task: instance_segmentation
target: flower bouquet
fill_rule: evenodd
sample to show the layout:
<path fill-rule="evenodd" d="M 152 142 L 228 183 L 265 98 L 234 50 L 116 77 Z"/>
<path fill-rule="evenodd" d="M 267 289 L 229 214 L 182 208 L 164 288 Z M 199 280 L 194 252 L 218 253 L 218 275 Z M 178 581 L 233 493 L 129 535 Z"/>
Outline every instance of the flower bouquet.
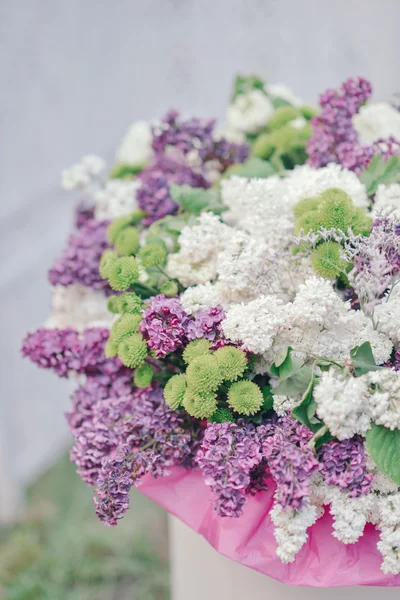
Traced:
<path fill-rule="evenodd" d="M 316 586 L 347 585 L 400 586 L 400 285 L 400 114 L 388 103 L 370 103 L 371 85 L 363 78 L 349 79 L 338 89 L 322 93 L 319 110 L 305 105 L 283 85 L 267 85 L 257 77 L 237 77 L 224 129 L 217 129 L 213 120 L 184 119 L 172 110 L 159 122 L 134 124 L 124 139 L 108 176 L 102 159 L 90 155 L 63 174 L 63 187 L 82 191 L 74 232 L 48 274 L 54 288 L 52 314 L 46 326 L 26 336 L 22 352 L 38 365 L 78 381 L 67 420 L 75 441 L 70 455 L 84 481 L 95 488 L 96 515 L 106 524 L 115 526 L 129 507 L 129 491 L 134 485 L 199 532 L 222 554 L 287 583 Z"/>

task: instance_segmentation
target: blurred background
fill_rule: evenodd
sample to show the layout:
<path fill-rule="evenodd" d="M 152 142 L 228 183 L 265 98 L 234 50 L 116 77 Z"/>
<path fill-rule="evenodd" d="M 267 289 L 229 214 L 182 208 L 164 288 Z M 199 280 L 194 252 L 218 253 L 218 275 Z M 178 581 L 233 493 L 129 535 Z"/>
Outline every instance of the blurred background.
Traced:
<path fill-rule="evenodd" d="M 363 75 L 373 82 L 375 99 L 387 99 L 400 88 L 395 62 L 400 52 L 400 39 L 395 25 L 400 19 L 400 3 L 396 0 L 365 3 L 361 0 L 196 0 L 0 0 L 0 132 L 0 245 L 1 329 L 0 510 L 0 590 L 0 598 L 68 600 L 168 598 L 166 516 L 137 493 L 132 503 L 131 517 L 115 533 L 97 524 L 91 504 L 91 490 L 80 482 L 66 456 L 70 442 L 63 414 L 68 402 L 69 384 L 21 359 L 19 351 L 24 332 L 37 328 L 48 317 L 50 296 L 46 270 L 63 247 L 72 219 L 72 198 L 59 190 L 59 172 L 88 152 L 111 158 L 126 129 L 134 120 L 160 117 L 172 106 L 189 115 L 224 117 L 234 74 L 257 74 L 271 82 L 284 82 L 308 102 L 316 103 L 319 92 L 337 85 L 349 75 Z"/>

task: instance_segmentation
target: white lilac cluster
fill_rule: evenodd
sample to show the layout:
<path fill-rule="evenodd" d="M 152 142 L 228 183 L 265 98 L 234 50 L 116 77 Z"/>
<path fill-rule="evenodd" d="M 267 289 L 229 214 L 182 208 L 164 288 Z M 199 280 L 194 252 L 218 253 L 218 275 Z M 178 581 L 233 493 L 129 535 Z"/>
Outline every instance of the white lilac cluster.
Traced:
<path fill-rule="evenodd" d="M 290 510 L 285 510 L 280 504 L 276 503 L 270 513 L 271 519 L 275 526 L 274 534 L 278 546 L 276 552 L 283 563 L 289 563 L 293 561 L 296 555 L 303 546 L 307 540 L 308 536 L 307 530 L 314 524 L 321 515 L 321 510 L 317 506 L 310 504 L 295 512 Z"/>
<path fill-rule="evenodd" d="M 64 190 L 87 189 L 92 183 L 97 183 L 100 177 L 104 174 L 106 167 L 106 163 L 101 157 L 94 155 L 85 155 L 80 162 L 63 171 L 61 177 L 61 184 Z"/>
<path fill-rule="evenodd" d="M 392 183 L 388 185 L 379 184 L 375 196 L 372 211 L 373 216 L 376 217 L 387 216 L 392 219 L 400 219 L 400 183 Z"/>
<path fill-rule="evenodd" d="M 117 150 L 115 158 L 117 164 L 125 164 L 142 166 L 149 161 L 152 155 L 152 135 L 151 124 L 146 121 L 137 121 L 130 127 Z"/>
<path fill-rule="evenodd" d="M 253 134 L 261 130 L 267 123 L 274 113 L 274 106 L 268 96 L 263 90 L 257 89 L 252 89 L 246 93 L 238 95 L 228 109 L 227 117 L 228 127 L 230 130 Z"/>
<path fill-rule="evenodd" d="M 95 205 L 95 216 L 99 219 L 113 219 L 130 213 L 137 209 L 136 195 L 141 183 L 135 180 L 111 179 L 106 182 L 104 186 L 100 188 L 94 193 Z"/>
<path fill-rule="evenodd" d="M 375 103 L 368 103 L 361 107 L 358 113 L 353 116 L 353 124 L 355 129 L 358 134 L 360 143 L 363 144 L 370 144 L 382 138 L 388 138 L 392 136 L 397 139 L 400 139 L 400 112 L 391 105 L 385 102 L 377 102 Z"/>
<path fill-rule="evenodd" d="M 72 327 L 80 331 L 93 327 L 99 327 L 110 328 L 115 316 L 107 309 L 107 299 L 103 291 L 96 291 L 78 284 L 71 284 L 67 286 L 58 285 L 53 288 L 52 297 L 52 311 L 51 316 L 46 323 L 46 327 L 61 329 Z"/>

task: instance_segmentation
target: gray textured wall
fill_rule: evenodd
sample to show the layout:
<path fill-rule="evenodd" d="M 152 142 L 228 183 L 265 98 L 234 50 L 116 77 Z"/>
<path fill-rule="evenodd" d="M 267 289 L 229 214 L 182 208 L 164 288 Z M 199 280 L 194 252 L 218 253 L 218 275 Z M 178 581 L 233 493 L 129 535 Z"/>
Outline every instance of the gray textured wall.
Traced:
<path fill-rule="evenodd" d="M 41 323 L 48 313 L 49 292 L 46 280 L 46 268 L 62 246 L 70 223 L 71 201 L 57 190 L 60 170 L 88 152 L 110 155 L 131 120 L 158 116 L 173 105 L 186 113 L 223 116 L 232 78 L 237 71 L 258 73 L 273 81 L 284 81 L 308 101 L 315 101 L 318 92 L 354 73 L 372 78 L 379 99 L 400 88 L 396 64 L 400 49 L 400 38 L 394 24 L 400 20 L 399 0 L 383 0 L 367 3 L 362 0 L 246 0 L 0 0 L 0 120 L 1 138 L 0 159 L 1 329 L 0 344 L 1 393 L 0 448 L 0 492 L 5 500 L 4 481 L 24 481 L 59 450 L 67 436 L 62 412 L 66 404 L 67 385 L 18 358 L 19 342 L 25 330 Z"/>

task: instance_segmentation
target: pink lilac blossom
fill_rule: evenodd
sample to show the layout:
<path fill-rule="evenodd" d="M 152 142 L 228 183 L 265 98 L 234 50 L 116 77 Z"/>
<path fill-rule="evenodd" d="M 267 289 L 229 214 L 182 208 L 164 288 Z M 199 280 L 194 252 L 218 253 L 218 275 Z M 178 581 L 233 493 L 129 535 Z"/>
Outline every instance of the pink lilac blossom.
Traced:
<path fill-rule="evenodd" d="M 95 218 L 95 210 L 94 206 L 89 205 L 85 202 L 81 202 L 76 208 L 75 213 L 75 226 L 78 230 L 87 225 L 87 223 Z"/>
<path fill-rule="evenodd" d="M 196 312 L 194 319 L 189 322 L 187 328 L 187 337 L 189 341 L 199 338 L 204 338 L 213 342 L 224 337 L 221 325 L 221 323 L 225 317 L 225 314 L 221 306 L 218 306 L 200 310 Z"/>
<path fill-rule="evenodd" d="M 320 472 L 325 482 L 337 486 L 343 491 L 349 492 L 349 497 L 357 497 L 370 492 L 374 478 L 372 474 L 367 472 L 366 459 L 363 443 L 360 439 L 355 438 L 341 441 L 332 441 L 323 445 L 318 452 L 318 457 L 321 465 Z"/>
<path fill-rule="evenodd" d="M 155 351 L 157 357 L 163 358 L 168 354 L 182 347 L 187 340 L 186 332 L 190 318 L 183 309 L 178 298 L 166 298 L 164 294 L 160 294 L 151 298 L 149 304 L 143 312 L 143 319 L 140 326 L 140 330 L 147 342 L 149 349 Z"/>
<path fill-rule="evenodd" d="M 58 285 L 67 286 L 71 284 L 79 284 L 97 290 L 104 290 L 109 293 L 111 293 L 108 282 L 102 279 L 99 273 L 99 264 L 101 256 L 105 249 L 110 247 L 106 238 L 106 231 L 109 224 L 109 220 L 101 220 L 91 219 L 81 226 L 79 230 L 70 236 L 67 246 L 62 255 L 54 261 L 53 265 L 49 271 L 49 280 L 52 285 Z"/>

